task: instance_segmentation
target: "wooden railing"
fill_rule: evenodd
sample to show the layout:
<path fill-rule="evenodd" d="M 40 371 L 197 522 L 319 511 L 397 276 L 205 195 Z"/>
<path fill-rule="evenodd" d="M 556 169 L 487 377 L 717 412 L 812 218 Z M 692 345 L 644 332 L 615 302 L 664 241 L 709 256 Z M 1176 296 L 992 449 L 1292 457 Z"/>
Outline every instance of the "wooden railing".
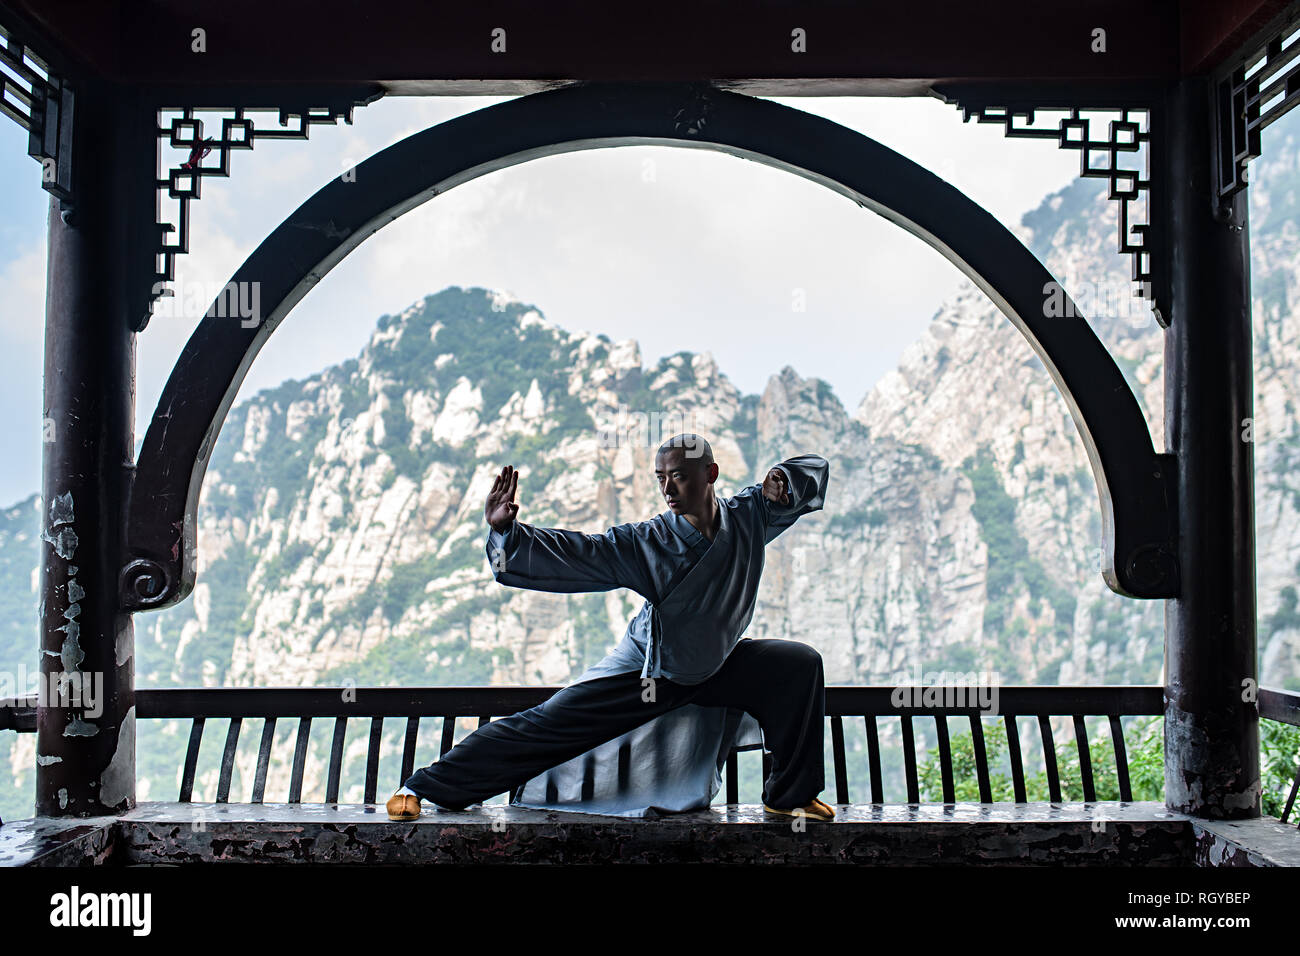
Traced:
<path fill-rule="evenodd" d="M 1268 719 L 1294 726 L 1300 726 L 1300 694 L 1260 688 L 1258 699 L 1260 719 Z M 1280 819 L 1284 823 L 1288 823 L 1300 784 L 1300 770 L 1295 777 Z"/>
<path fill-rule="evenodd" d="M 421 718 L 443 718 L 439 755 L 453 747 L 457 718 L 477 718 L 479 724 L 538 705 L 561 688 L 554 686 L 527 687 L 347 688 L 222 688 L 136 689 L 135 699 L 137 719 L 187 718 L 191 724 L 178 801 L 190 802 L 205 728 L 210 719 L 228 719 L 215 801 L 228 802 L 238 743 L 245 719 L 263 719 L 251 802 L 263 803 L 277 722 L 297 720 L 288 802 L 300 803 L 312 721 L 333 719 L 325 802 L 339 802 L 345 737 L 350 719 L 370 721 L 363 801 L 375 803 L 384 721 L 406 720 L 400 780 L 412 774 Z M 1062 791 L 1051 717 L 1072 718 L 1084 801 L 1095 801 L 1094 753 L 1085 728 L 1085 717 L 1105 717 L 1109 722 L 1120 800 L 1132 800 L 1127 752 L 1120 717 L 1163 714 L 1163 688 L 1152 685 L 1108 686 L 998 686 L 995 705 L 989 712 L 1004 722 L 1015 803 L 1027 802 L 1025 770 L 1017 718 L 1037 718 L 1050 800 L 1061 802 Z M 970 728 L 980 802 L 993 803 L 982 712 L 971 707 L 896 707 L 891 686 L 827 686 L 826 713 L 831 732 L 835 802 L 850 803 L 845 741 L 845 720 L 864 720 L 871 803 L 884 803 L 879 719 L 900 721 L 907 803 L 921 802 L 915 741 L 917 720 L 933 720 L 939 755 L 943 802 L 955 802 L 951 720 Z M 36 725 L 35 697 L 0 701 L 0 728 L 34 733 Z M 1295 724 L 1300 696 L 1264 690 L 1260 701 L 1268 716 Z M 737 750 L 727 760 L 725 782 L 727 803 L 738 803 Z M 770 757 L 762 754 L 764 777 L 770 769 Z"/>

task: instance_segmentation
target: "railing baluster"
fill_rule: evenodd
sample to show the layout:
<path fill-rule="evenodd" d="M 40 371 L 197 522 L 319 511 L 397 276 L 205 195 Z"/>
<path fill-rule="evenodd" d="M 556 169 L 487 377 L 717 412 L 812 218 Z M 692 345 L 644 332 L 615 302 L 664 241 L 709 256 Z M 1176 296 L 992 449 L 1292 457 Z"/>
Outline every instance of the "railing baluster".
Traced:
<path fill-rule="evenodd" d="M 836 802 L 843 805 L 850 802 L 848 789 L 843 721 L 842 716 L 836 715 L 831 717 L 832 745 L 836 794 Z"/>
<path fill-rule="evenodd" d="M 1296 799 L 1297 794 L 1297 790 L 1300 790 L 1300 771 L 1298 771 L 1279 821 L 1285 824 L 1289 822 L 1289 817 Z"/>
<path fill-rule="evenodd" d="M 477 726 L 476 724 L 476 729 L 481 728 L 486 724 L 490 722 L 492 718 L 489 716 L 479 716 Z"/>
<path fill-rule="evenodd" d="M 229 791 L 233 769 L 235 756 L 242 723 L 242 718 L 238 716 L 230 717 L 230 721 L 220 770 L 216 802 L 221 803 L 228 802 Z"/>
<path fill-rule="evenodd" d="M 382 738 L 383 717 L 373 715 L 371 722 L 367 756 L 366 777 L 363 801 L 368 804 L 376 802 L 376 795 L 379 763 Z"/>
<path fill-rule="evenodd" d="M 871 792 L 871 803 L 876 804 L 883 804 L 883 791 L 879 739 L 875 715 L 865 715 L 864 720 L 868 746 L 868 756 Z"/>
<path fill-rule="evenodd" d="M 1013 779 L 1014 794 L 1016 803 L 1023 803 L 1027 802 L 1024 770 L 1016 715 L 1007 713 L 1004 717 L 1007 732 L 1008 750 Z"/>
<path fill-rule="evenodd" d="M 1127 802 L 1132 801 L 1132 796 L 1123 730 L 1119 715 L 1108 715 L 1109 723 L 1115 755 L 1118 780 L 1121 801 Z"/>
<path fill-rule="evenodd" d="M 420 720 L 420 716 L 410 716 L 407 720 L 401 768 L 401 779 L 399 786 L 403 783 L 412 775 L 414 768 L 415 751 L 418 739 L 418 733 Z"/>
<path fill-rule="evenodd" d="M 178 802 L 190 802 L 198 757 L 206 718 L 197 715 L 192 721 L 191 732 L 187 748 Z"/>
<path fill-rule="evenodd" d="M 771 774 L 772 760 L 770 753 L 766 749 L 762 749 L 762 767 L 763 787 L 766 789 L 767 781 Z"/>
<path fill-rule="evenodd" d="M 955 791 L 953 777 L 952 759 L 946 715 L 941 713 L 934 716 L 940 754 L 942 793 L 944 803 L 955 803 Z"/>
<path fill-rule="evenodd" d="M 439 755 L 440 757 L 449 751 L 453 747 L 456 722 L 457 718 L 453 715 L 444 715 Z"/>
<path fill-rule="evenodd" d="M 726 803 L 733 805 L 738 804 L 738 752 L 734 748 L 728 755 L 726 765 Z"/>
<path fill-rule="evenodd" d="M 266 717 L 259 746 L 258 760 L 255 775 L 252 802 L 258 804 L 263 802 L 266 781 L 269 769 L 269 762 L 272 750 L 277 719 L 273 717 Z"/>
<path fill-rule="evenodd" d="M 1080 762 L 1080 771 L 1084 802 L 1096 802 L 1096 797 L 1090 755 L 1090 749 L 1083 715 L 1073 715 L 1073 721 Z"/>
<path fill-rule="evenodd" d="M 300 802 L 310 730 L 312 721 L 312 717 L 301 717 L 299 721 L 295 746 L 294 760 L 291 775 L 290 790 L 288 802 L 293 803 Z"/>
<path fill-rule="evenodd" d="M 344 743 L 348 717 L 342 716 L 336 716 L 330 754 L 325 803 L 336 803 L 338 799 Z"/>
<path fill-rule="evenodd" d="M 919 804 L 919 789 L 917 771 L 917 764 L 914 740 L 913 718 L 911 714 L 900 715 L 902 731 L 907 793 L 907 802 L 911 804 Z"/>
<path fill-rule="evenodd" d="M 1050 801 L 1054 803 L 1062 803 L 1060 784 L 1052 730 L 1049 716 L 1040 714 L 1038 718 L 1044 753 L 1044 757 L 1048 780 Z"/>
<path fill-rule="evenodd" d="M 988 803 L 993 803 L 985 740 L 982 729 L 982 722 L 979 713 L 971 713 L 969 717 L 979 790 L 981 802 Z"/>

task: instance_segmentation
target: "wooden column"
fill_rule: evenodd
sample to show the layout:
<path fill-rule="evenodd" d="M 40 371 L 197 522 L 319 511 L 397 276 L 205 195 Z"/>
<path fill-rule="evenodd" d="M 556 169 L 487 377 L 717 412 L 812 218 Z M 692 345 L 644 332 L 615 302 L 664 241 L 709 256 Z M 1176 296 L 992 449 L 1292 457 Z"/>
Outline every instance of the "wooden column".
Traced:
<path fill-rule="evenodd" d="M 97 79 L 74 83 L 73 182 L 71 205 L 52 198 L 49 215 L 44 387 L 45 442 L 43 448 L 40 661 L 42 699 L 38 705 L 36 815 L 91 816 L 127 809 L 135 805 L 134 640 L 132 618 L 121 611 L 118 592 L 126 493 L 133 450 L 135 335 L 130 324 L 147 302 L 148 224 L 154 217 L 155 139 L 149 114 L 139 109 L 133 93 Z"/>
<path fill-rule="evenodd" d="M 1215 200 L 1213 86 L 1204 76 L 1186 77 L 1172 88 L 1165 117 L 1165 151 L 1156 173 L 1163 178 L 1171 266 L 1171 321 L 1165 339 L 1166 437 L 1168 451 L 1177 455 L 1182 594 L 1166 602 L 1165 789 L 1168 808 L 1208 818 L 1244 818 L 1260 816 L 1258 712 L 1252 693 L 1257 681 L 1253 483 L 1253 449 L 1246 421 L 1253 415 L 1247 195 L 1244 190 L 1222 204 Z"/>

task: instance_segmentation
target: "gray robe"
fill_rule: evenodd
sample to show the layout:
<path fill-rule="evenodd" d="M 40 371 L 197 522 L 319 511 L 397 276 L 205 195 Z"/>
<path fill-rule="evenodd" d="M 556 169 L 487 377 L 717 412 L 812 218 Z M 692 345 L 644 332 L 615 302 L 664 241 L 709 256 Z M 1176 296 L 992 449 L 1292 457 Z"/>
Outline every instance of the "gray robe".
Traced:
<path fill-rule="evenodd" d="M 822 509 L 828 478 L 828 462 L 808 453 L 777 464 L 788 478 L 789 503 L 768 502 L 757 483 L 726 499 L 717 498 L 721 525 L 712 543 L 685 518 L 668 510 L 646 521 L 617 525 L 601 535 L 535 527 L 516 521 L 505 533 L 490 529 L 486 545 L 489 564 L 498 583 L 514 587 L 562 593 L 631 589 L 647 599 L 614 649 L 573 683 L 613 674 L 638 673 L 643 679 L 665 677 L 681 685 L 703 683 L 720 668 L 751 620 L 765 557 L 765 546 L 803 514 Z M 643 818 L 707 807 L 721 787 L 721 771 L 731 750 L 762 746 L 762 732 L 755 717 L 736 708 L 685 704 L 529 780 L 512 795 L 512 806 Z M 625 789 L 618 788 L 618 755 L 625 743 L 630 746 L 630 767 Z M 581 795 L 587 764 L 594 769 L 594 789 L 586 799 Z"/>

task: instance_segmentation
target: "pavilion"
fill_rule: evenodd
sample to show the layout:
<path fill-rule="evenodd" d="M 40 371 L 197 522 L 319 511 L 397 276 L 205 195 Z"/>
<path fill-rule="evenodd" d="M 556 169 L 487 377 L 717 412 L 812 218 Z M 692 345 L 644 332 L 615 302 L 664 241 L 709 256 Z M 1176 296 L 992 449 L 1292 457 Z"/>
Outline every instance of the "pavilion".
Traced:
<path fill-rule="evenodd" d="M 1264 0 L 1107 0 L 1072 6 L 1016 0 L 879 7 L 818 0 L 747 4 L 743 17 L 720 5 L 660 0 L 633 29 L 599 34 L 579 7 L 503 0 L 490 8 L 400 0 L 370 6 L 363 17 L 341 1 L 174 4 L 151 0 L 89 5 L 71 0 L 0 0 L 0 110 L 30 132 L 31 186 L 49 192 L 44 407 L 54 438 L 43 445 L 40 672 L 103 674 L 103 712 L 95 717 L 53 700 L 13 699 L 0 709 L 0 728 L 37 734 L 35 817 L 0 824 L 0 860 L 11 865 L 265 859 L 285 862 L 574 861 L 603 859 L 615 844 L 623 860 L 1260 865 L 1300 865 L 1296 827 L 1261 816 L 1259 719 L 1300 724 L 1300 695 L 1257 686 L 1253 448 L 1234 425 L 1253 415 L 1247 172 L 1266 126 L 1300 102 L 1300 3 Z M 735 801 L 734 754 L 725 805 L 651 824 L 494 807 L 397 826 L 383 814 L 377 745 L 385 720 L 407 721 L 403 769 L 409 768 L 420 717 L 442 716 L 444 752 L 458 716 L 484 721 L 542 701 L 556 688 L 381 688 L 347 704 L 331 688 L 136 688 L 133 655 L 135 618 L 186 599 L 196 583 L 197 506 L 209 455 L 246 371 L 264 343 L 319 278 L 383 225 L 463 181 L 539 157 L 598 147 L 650 144 L 719 150 L 822 183 L 925 240 L 975 282 L 1027 339 L 1065 398 L 1092 462 L 1105 534 L 1104 579 L 1118 595 L 1166 602 L 1164 686 L 1004 688 L 1001 715 L 1038 718 L 1054 800 L 1028 803 L 1016 749 L 1017 802 L 993 803 L 980 759 L 981 803 L 954 801 L 947 721 L 979 719 L 963 708 L 894 709 L 882 687 L 828 687 L 838 820 L 803 834 Z M 1081 175 L 1107 179 L 1135 286 L 1165 333 L 1166 453 L 1158 453 L 1122 373 L 1083 319 L 1064 321 L 1043 309 L 1047 268 L 987 211 L 928 170 L 861 134 L 763 96 L 935 96 L 969 118 L 1078 152 Z M 189 246 L 189 209 L 207 176 L 239 177 L 239 152 L 350 118 L 381 96 L 511 95 L 517 98 L 427 129 L 364 160 L 355 183 L 327 182 L 249 255 L 182 350 L 135 458 L 135 343 Z M 1115 741 L 1122 801 L 1098 802 L 1088 768 L 1083 804 L 1061 800 L 1051 720 L 1164 715 L 1165 803 L 1131 801 L 1121 733 Z M 884 803 L 873 763 L 873 803 L 847 803 L 842 721 L 900 719 L 909 746 L 914 720 L 935 720 L 944 754 L 944 804 L 921 803 L 910 758 L 907 803 Z M 191 742 L 177 802 L 136 803 L 135 721 L 190 718 Z M 313 719 L 335 722 L 327 803 L 301 803 L 303 745 Z M 350 718 L 371 722 L 365 805 L 338 804 L 343 739 Z M 289 802 L 262 802 L 276 719 L 300 725 Z M 264 719 L 254 802 L 228 801 L 231 767 L 243 720 Z M 195 764 L 207 719 L 229 721 L 216 801 L 191 801 Z M 261 292 L 256 322 L 228 321 L 247 288 Z M 189 151 L 186 163 L 160 167 L 161 144 Z M 1086 735 L 1079 735 L 1080 764 L 1091 768 Z M 195 112 L 224 116 L 205 127 Z"/>

